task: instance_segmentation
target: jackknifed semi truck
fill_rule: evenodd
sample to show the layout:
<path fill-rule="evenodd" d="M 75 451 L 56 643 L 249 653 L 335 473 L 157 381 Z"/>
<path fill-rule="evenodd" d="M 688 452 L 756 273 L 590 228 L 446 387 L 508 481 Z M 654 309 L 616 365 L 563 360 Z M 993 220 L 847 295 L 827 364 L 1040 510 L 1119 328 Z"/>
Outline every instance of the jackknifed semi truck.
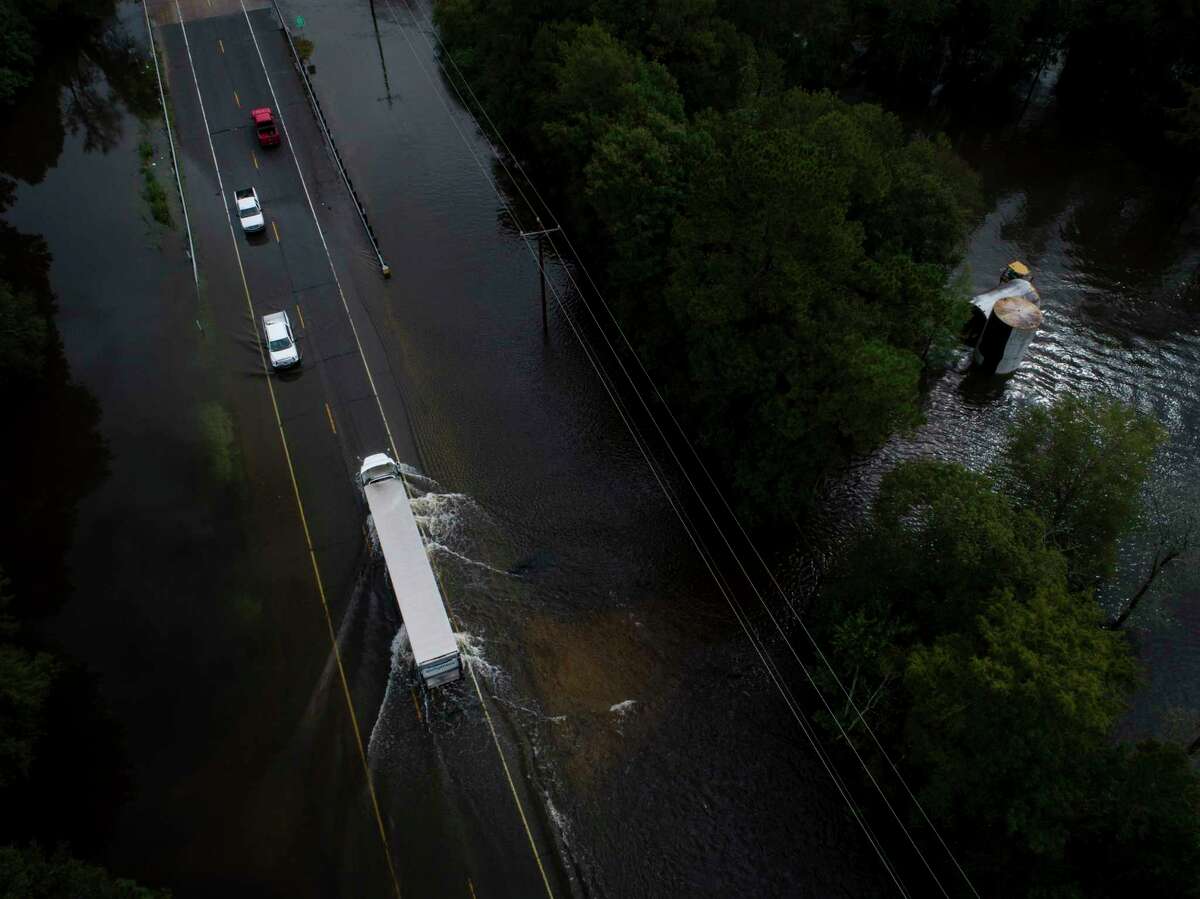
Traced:
<path fill-rule="evenodd" d="M 384 452 L 365 457 L 360 472 L 360 479 L 374 523 L 390 579 L 407 632 L 418 675 L 426 687 L 435 687 L 458 679 L 461 675 L 462 663 L 440 590 L 436 581 L 398 464 Z"/>

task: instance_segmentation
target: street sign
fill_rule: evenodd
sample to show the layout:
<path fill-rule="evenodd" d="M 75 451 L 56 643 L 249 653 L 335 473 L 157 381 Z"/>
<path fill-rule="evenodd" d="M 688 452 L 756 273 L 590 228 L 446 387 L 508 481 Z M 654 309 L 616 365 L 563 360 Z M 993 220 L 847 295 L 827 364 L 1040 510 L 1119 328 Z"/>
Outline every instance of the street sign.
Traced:
<path fill-rule="evenodd" d="M 297 16 L 295 21 L 298 28 L 303 28 L 305 24 L 305 20 L 303 16 Z"/>

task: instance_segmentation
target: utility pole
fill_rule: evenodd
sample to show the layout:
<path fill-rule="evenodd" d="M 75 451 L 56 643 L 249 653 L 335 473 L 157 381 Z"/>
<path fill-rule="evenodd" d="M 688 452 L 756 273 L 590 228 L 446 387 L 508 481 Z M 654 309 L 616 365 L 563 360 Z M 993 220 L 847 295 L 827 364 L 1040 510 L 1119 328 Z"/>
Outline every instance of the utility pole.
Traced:
<path fill-rule="evenodd" d="M 381 36 L 378 27 L 375 8 L 375 0 L 370 0 L 370 10 L 379 53 L 385 90 L 385 98 L 390 108 L 392 104 L 393 96 L 391 93 L 386 61 L 382 45 Z"/>
<path fill-rule="evenodd" d="M 538 263 L 540 279 L 542 320 L 544 333 L 548 334 L 546 295 L 546 280 L 544 268 L 544 249 L 543 238 L 547 235 L 561 230 L 559 226 L 547 229 L 542 227 L 542 223 L 539 216 L 537 220 L 538 230 L 525 232 L 521 232 L 520 236 L 524 239 L 536 236 L 538 240 Z"/>

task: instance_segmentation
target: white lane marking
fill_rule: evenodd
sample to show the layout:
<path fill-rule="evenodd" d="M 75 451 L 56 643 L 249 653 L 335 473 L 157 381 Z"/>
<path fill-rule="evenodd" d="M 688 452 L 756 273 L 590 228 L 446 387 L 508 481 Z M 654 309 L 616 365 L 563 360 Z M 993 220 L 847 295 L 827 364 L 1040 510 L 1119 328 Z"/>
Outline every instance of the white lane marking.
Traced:
<path fill-rule="evenodd" d="M 288 148 L 299 176 L 315 224 L 319 235 L 358 349 L 373 394 L 394 456 L 398 456 L 392 433 L 343 291 L 326 240 L 290 139 Z M 552 899 L 554 896 L 533 835 L 485 700 L 473 667 L 468 662 L 467 666 L 481 705 L 531 849 L 548 896 Z M 279 118 L 280 127 L 286 138 L 287 132 L 280 104 L 276 95 L 250 19 L 243 0 L 239 0 L 250 33 Z M 449 604 L 442 589 L 443 600 Z"/>

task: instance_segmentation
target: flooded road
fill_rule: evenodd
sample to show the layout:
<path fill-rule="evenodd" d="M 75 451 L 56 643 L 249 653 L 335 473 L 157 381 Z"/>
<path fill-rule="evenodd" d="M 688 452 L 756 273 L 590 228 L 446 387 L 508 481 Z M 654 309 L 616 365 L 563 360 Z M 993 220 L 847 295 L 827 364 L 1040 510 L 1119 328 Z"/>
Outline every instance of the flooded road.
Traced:
<path fill-rule="evenodd" d="M 505 220 L 491 185 L 491 151 L 437 77 L 424 4 L 351 4 L 341 0 L 289 1 L 284 13 L 304 17 L 317 90 L 394 274 L 385 293 L 351 220 L 336 222 L 331 240 L 347 257 L 343 277 L 359 291 L 411 432 L 416 512 L 432 537 L 434 560 L 497 719 L 562 891 L 582 895 L 748 895 L 873 896 L 887 893 L 885 876 L 717 593 L 561 316 L 542 337 L 535 262 Z M 321 622 L 314 609 L 266 398 L 240 345 L 206 339 L 222 315 L 190 300 L 191 271 L 176 234 L 154 230 L 136 193 L 139 122 L 117 101 L 107 107 L 110 140 L 98 148 L 83 128 L 67 135 L 44 176 L 6 133 L 5 171 L 18 180 L 7 221 L 49 241 L 66 353 L 76 377 L 98 397 L 112 474 L 82 505 L 69 562 L 74 588 L 49 630 L 100 676 L 100 690 L 123 726 L 132 789 L 102 853 L 120 873 L 173 887 L 177 896 L 387 895 L 390 888 Z M 1164 483 L 1196 483 L 1200 335 L 1196 291 L 1184 288 L 1199 263 L 1194 219 L 1179 215 L 1176 192 L 1140 168 L 1035 127 L 962 141 L 998 203 L 971 242 L 973 286 L 984 290 L 1012 257 L 1032 265 L 1048 319 L 1016 377 L 986 384 L 952 371 L 930 385 L 927 426 L 863 463 L 831 497 L 831 520 L 852 520 L 887 464 L 927 452 L 983 466 L 1016 405 L 1067 390 L 1107 390 L 1160 414 L 1173 434 L 1160 471 Z M 467 884 L 442 847 L 475 845 L 490 895 L 526 896 L 524 860 L 501 857 L 515 814 L 476 704 L 444 702 L 418 730 L 400 620 L 366 540 L 348 549 L 333 606 L 369 760 L 408 896 Z M 1129 726 L 1131 734 L 1152 732 L 1169 709 L 1198 707 L 1195 563 L 1170 581 L 1170 613 L 1151 617 L 1142 639 L 1155 673 Z M 140 7 L 125 5 L 120 26 L 138 36 Z M 474 797 L 468 806 L 446 806 L 447 794 Z M 1136 580 L 1136 546 L 1123 571 Z"/>

